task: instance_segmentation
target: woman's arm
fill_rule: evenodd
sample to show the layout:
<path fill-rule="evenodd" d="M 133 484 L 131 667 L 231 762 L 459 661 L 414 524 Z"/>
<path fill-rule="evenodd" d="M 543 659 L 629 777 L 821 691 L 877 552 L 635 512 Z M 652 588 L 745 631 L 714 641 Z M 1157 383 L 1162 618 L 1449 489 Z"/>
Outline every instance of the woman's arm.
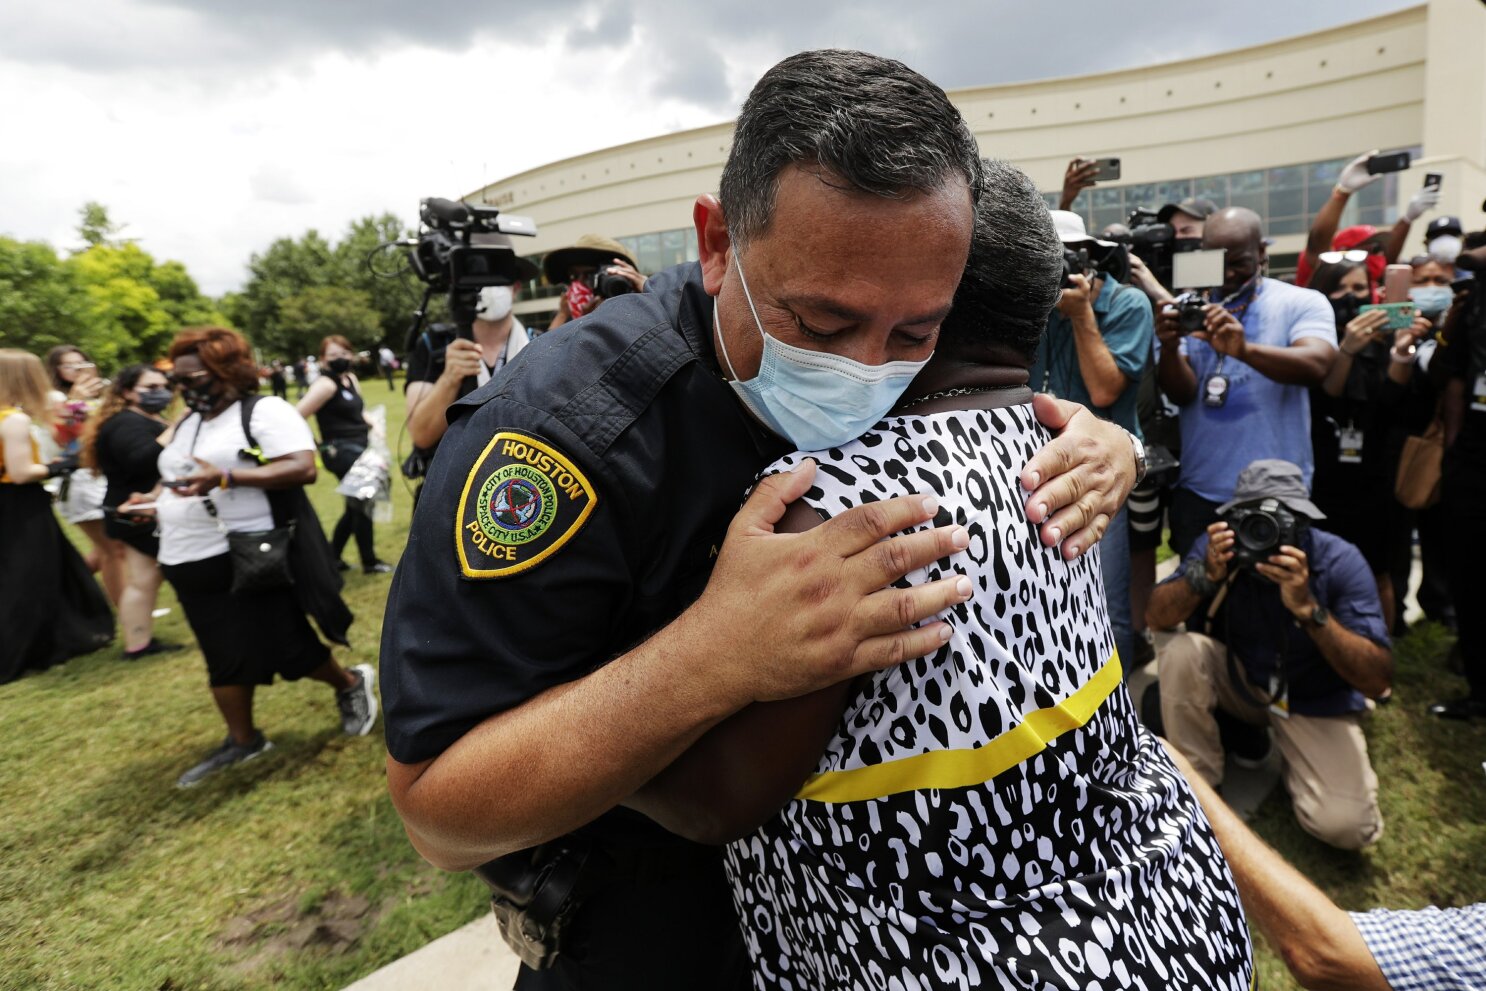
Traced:
<path fill-rule="evenodd" d="M 184 479 L 188 483 L 178 491 L 185 496 L 201 496 L 219 488 L 249 487 L 267 490 L 279 490 L 300 487 L 313 483 L 317 475 L 314 451 L 296 451 L 272 460 L 263 465 L 245 468 L 222 469 L 197 457 L 198 471 Z"/>
<path fill-rule="evenodd" d="M 696 842 L 722 844 L 749 834 L 789 801 L 815 767 L 840 720 L 855 681 L 849 679 L 833 687 L 795 699 L 751 705 L 710 730 L 675 761 L 625 802 L 669 830 Z M 823 522 L 804 502 L 793 503 L 776 528 L 781 532 L 804 532 Z"/>
<path fill-rule="evenodd" d="M 38 463 L 33 456 L 32 443 L 30 432 L 31 418 L 23 413 L 13 413 L 0 422 L 0 444 L 3 444 L 5 473 L 15 485 L 39 482 L 49 477 L 50 473 L 46 465 Z"/>
<path fill-rule="evenodd" d="M 328 376 L 322 376 L 315 381 L 299 401 L 296 407 L 299 414 L 307 420 L 318 411 L 333 395 L 336 389 L 335 383 Z"/>

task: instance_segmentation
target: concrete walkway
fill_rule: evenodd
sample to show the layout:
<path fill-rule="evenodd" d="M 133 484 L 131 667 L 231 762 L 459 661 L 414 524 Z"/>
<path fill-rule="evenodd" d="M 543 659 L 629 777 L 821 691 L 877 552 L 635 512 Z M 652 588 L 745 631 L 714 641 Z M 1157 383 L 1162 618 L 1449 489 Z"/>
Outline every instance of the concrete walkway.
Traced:
<path fill-rule="evenodd" d="M 345 991 L 407 991 L 427 988 L 442 991 L 503 991 L 512 987 L 519 968 L 519 962 L 498 933 L 493 915 L 487 911 L 478 919 L 438 939 L 349 986 Z"/>

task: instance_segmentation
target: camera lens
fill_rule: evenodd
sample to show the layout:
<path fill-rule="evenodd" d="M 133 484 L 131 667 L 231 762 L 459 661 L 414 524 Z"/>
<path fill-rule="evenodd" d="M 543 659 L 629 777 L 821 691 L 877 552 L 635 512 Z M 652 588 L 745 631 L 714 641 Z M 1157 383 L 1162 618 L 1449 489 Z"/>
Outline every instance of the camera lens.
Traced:
<path fill-rule="evenodd" d="M 1279 527 L 1277 521 L 1266 513 L 1256 513 L 1243 520 L 1236 535 L 1237 539 L 1247 547 L 1254 549 L 1268 549 L 1277 545 L 1279 536 Z"/>

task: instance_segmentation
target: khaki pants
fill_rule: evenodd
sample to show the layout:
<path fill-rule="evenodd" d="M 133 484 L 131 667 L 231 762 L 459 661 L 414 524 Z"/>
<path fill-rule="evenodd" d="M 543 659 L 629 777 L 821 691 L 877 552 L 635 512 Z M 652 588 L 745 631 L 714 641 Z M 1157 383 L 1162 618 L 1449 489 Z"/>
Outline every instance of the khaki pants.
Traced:
<path fill-rule="evenodd" d="M 1284 762 L 1284 781 L 1299 822 L 1306 832 L 1340 849 L 1356 850 L 1376 842 L 1384 827 L 1377 801 L 1377 779 L 1369 760 L 1360 714 L 1325 717 L 1293 715 L 1285 719 L 1250 701 L 1231 683 L 1224 645 L 1200 634 L 1182 633 L 1172 637 L 1159 654 L 1162 717 L 1167 737 L 1212 787 L 1220 785 L 1225 762 L 1214 712 L 1215 706 L 1253 725 L 1272 727 Z M 1250 690 L 1255 699 L 1266 694 Z"/>

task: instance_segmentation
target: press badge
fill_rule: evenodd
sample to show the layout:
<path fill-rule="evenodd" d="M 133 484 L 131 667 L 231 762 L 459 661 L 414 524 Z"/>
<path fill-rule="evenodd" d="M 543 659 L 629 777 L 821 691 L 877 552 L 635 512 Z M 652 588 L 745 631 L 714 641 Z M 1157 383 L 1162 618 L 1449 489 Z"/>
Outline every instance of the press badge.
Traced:
<path fill-rule="evenodd" d="M 1339 462 L 1345 464 L 1360 464 L 1362 460 L 1362 452 L 1364 440 L 1362 431 L 1349 425 L 1340 430 L 1339 437 Z"/>
<path fill-rule="evenodd" d="M 1213 408 L 1221 408 L 1225 405 L 1229 387 L 1229 379 L 1221 374 L 1213 374 L 1206 380 L 1203 399 L 1204 405 Z"/>
<path fill-rule="evenodd" d="M 1269 712 L 1278 718 L 1285 719 L 1290 718 L 1290 709 L 1288 701 L 1288 685 L 1283 682 L 1277 674 L 1270 677 L 1269 686 L 1271 701 L 1268 706 Z"/>
<path fill-rule="evenodd" d="M 1476 380 L 1473 391 L 1473 396 L 1470 409 L 1474 411 L 1486 411 L 1486 373 L 1482 373 Z"/>

